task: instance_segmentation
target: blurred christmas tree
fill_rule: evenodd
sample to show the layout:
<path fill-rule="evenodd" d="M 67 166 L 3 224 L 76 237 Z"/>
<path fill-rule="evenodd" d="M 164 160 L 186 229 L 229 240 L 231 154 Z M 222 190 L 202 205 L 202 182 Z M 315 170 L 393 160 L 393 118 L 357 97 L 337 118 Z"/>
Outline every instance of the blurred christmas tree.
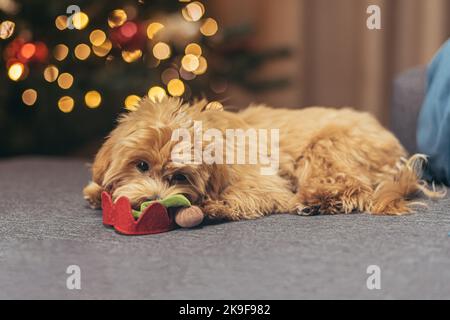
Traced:
<path fill-rule="evenodd" d="M 165 95 L 180 96 L 187 100 L 197 97 L 205 97 L 211 100 L 221 100 L 227 97 L 227 87 L 231 84 L 240 86 L 250 90 L 264 90 L 285 85 L 288 79 L 252 81 L 252 73 L 268 61 L 288 55 L 287 49 L 278 49 L 264 52 L 255 52 L 248 43 L 249 30 L 246 26 L 228 30 L 221 29 L 215 18 L 208 15 L 206 1 L 174 0 L 100 0 L 94 1 L 0 0 L 0 48 L 2 63 L 0 75 L 0 156 L 28 153 L 47 154 L 63 154 L 97 137 L 102 137 L 113 127 L 116 116 L 125 109 L 133 110 L 140 97 L 147 95 L 154 97 Z"/>

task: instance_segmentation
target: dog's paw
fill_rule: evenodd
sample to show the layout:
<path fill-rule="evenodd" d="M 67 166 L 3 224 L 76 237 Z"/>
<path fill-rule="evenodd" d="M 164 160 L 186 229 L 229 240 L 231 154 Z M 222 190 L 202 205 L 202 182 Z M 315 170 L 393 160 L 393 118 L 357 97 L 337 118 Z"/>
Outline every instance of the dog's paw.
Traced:
<path fill-rule="evenodd" d="M 209 219 L 218 220 L 226 220 L 235 221 L 243 219 L 251 219 L 254 217 L 244 215 L 238 208 L 225 201 L 221 200 L 206 200 L 201 206 L 204 213 Z"/>
<path fill-rule="evenodd" d="M 84 199 L 88 202 L 90 207 L 94 209 L 98 209 L 101 208 L 101 194 L 103 190 L 101 186 L 94 182 L 90 182 L 83 190 Z"/>
<path fill-rule="evenodd" d="M 295 213 L 300 216 L 311 216 L 320 215 L 320 206 L 318 205 L 312 206 L 298 205 L 295 210 Z"/>

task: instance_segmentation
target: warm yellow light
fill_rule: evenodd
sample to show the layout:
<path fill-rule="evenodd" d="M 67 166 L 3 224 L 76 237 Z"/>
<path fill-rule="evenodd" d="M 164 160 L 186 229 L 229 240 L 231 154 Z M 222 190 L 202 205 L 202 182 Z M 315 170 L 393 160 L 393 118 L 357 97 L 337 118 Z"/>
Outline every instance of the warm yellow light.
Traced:
<path fill-rule="evenodd" d="M 58 78 L 58 85 L 63 89 L 68 89 L 72 86 L 73 82 L 73 76 L 69 73 L 62 73 Z"/>
<path fill-rule="evenodd" d="M 181 80 L 177 79 L 173 79 L 167 84 L 168 92 L 173 96 L 180 96 L 184 94 L 185 88 L 184 84 Z"/>
<path fill-rule="evenodd" d="M 132 111 L 136 110 L 139 102 L 140 102 L 141 98 L 139 96 L 135 95 L 130 95 L 126 97 L 124 104 L 125 104 L 125 108 Z"/>
<path fill-rule="evenodd" d="M 158 86 L 154 86 L 150 88 L 148 92 L 148 96 L 151 100 L 155 102 L 160 101 L 167 95 L 165 90 L 164 89 L 164 88 Z"/>
<path fill-rule="evenodd" d="M 33 89 L 28 89 L 24 91 L 22 95 L 22 100 L 26 105 L 30 106 L 34 105 L 37 99 L 37 91 Z"/>
<path fill-rule="evenodd" d="M 96 29 L 90 33 L 89 39 L 93 46 L 101 46 L 106 40 L 106 34 L 102 30 Z"/>
<path fill-rule="evenodd" d="M 123 60 L 127 62 L 127 63 L 131 63 L 139 59 L 142 55 L 142 51 L 139 49 L 132 51 L 122 51 L 122 56 Z"/>
<path fill-rule="evenodd" d="M 202 54 L 202 50 L 201 46 L 196 43 L 189 43 L 185 48 L 185 53 L 186 55 L 191 54 L 196 55 L 194 56 L 200 57 Z"/>
<path fill-rule="evenodd" d="M 218 29 L 218 26 L 217 21 L 211 18 L 207 18 L 200 28 L 200 31 L 203 35 L 208 36 L 212 36 L 217 33 Z"/>
<path fill-rule="evenodd" d="M 85 103 L 87 107 L 92 108 L 97 108 L 101 103 L 102 99 L 100 93 L 97 91 L 93 90 L 88 92 L 87 92 L 85 96 Z"/>
<path fill-rule="evenodd" d="M 150 23 L 147 28 L 147 36 L 149 39 L 153 39 L 158 32 L 165 27 L 164 26 L 164 25 L 158 22 L 152 22 L 154 23 Z"/>
<path fill-rule="evenodd" d="M 127 16 L 126 12 L 122 9 L 116 9 L 111 12 L 108 18 L 108 25 L 112 28 L 118 27 L 123 25 L 126 21 L 127 20 Z"/>
<path fill-rule="evenodd" d="M 22 76 L 24 71 L 24 66 L 22 63 L 18 62 L 16 62 L 9 67 L 8 71 L 8 75 L 10 79 L 14 81 L 18 81 Z"/>
<path fill-rule="evenodd" d="M 44 71 L 44 79 L 49 82 L 53 82 L 58 78 L 59 72 L 58 68 L 57 67 L 53 65 L 50 65 L 46 67 Z"/>
<path fill-rule="evenodd" d="M 212 110 L 219 111 L 223 111 L 224 107 L 223 106 L 220 102 L 216 101 L 212 101 L 206 105 L 205 110 Z"/>
<path fill-rule="evenodd" d="M 158 42 L 153 48 L 153 54 L 156 58 L 160 60 L 164 60 L 170 57 L 171 51 L 169 45 L 163 42 Z"/>
<path fill-rule="evenodd" d="M 66 29 L 67 27 L 67 16 L 63 15 L 59 15 L 55 20 L 55 25 L 57 29 L 62 30 Z"/>
<path fill-rule="evenodd" d="M 199 65 L 197 69 L 192 72 L 196 75 L 200 75 L 205 73 L 207 69 L 208 66 L 207 61 L 202 55 L 200 58 L 199 56 Z"/>
<path fill-rule="evenodd" d="M 56 60 L 61 61 L 65 59 L 67 57 L 69 50 L 67 46 L 63 44 L 57 44 L 54 49 L 53 54 Z"/>
<path fill-rule="evenodd" d="M 100 57 L 104 57 L 105 56 L 109 53 L 112 48 L 112 44 L 111 41 L 107 39 L 104 43 L 99 46 L 93 46 L 92 48 L 92 52 L 93 50 L 94 54 Z"/>
<path fill-rule="evenodd" d="M 205 12 L 205 9 L 202 3 L 198 2 L 199 1 L 194 1 L 194 2 L 187 4 L 185 8 L 182 9 L 182 14 L 184 18 L 188 21 L 199 21 Z"/>
<path fill-rule="evenodd" d="M 76 12 L 72 17 L 72 22 L 75 29 L 80 30 L 84 29 L 88 24 L 89 22 L 89 18 L 86 13 L 82 12 Z"/>
<path fill-rule="evenodd" d="M 75 56 L 80 60 L 86 60 L 89 56 L 91 52 L 91 50 L 89 46 L 85 44 L 80 44 L 76 46 L 74 52 Z"/>
<path fill-rule="evenodd" d="M 187 71 L 192 72 L 196 70 L 199 66 L 199 60 L 196 55 L 190 54 L 186 54 L 182 59 L 181 63 L 183 68 Z"/>
<path fill-rule="evenodd" d="M 60 98 L 58 102 L 58 106 L 60 110 L 61 111 L 65 113 L 69 113 L 73 110 L 74 104 L 74 99 L 69 96 L 64 96 Z"/>
<path fill-rule="evenodd" d="M 3 40 L 7 39 L 13 35 L 15 27 L 15 23 L 11 21 L 7 20 L 4 20 L 0 25 L 0 39 L 4 39 Z"/>

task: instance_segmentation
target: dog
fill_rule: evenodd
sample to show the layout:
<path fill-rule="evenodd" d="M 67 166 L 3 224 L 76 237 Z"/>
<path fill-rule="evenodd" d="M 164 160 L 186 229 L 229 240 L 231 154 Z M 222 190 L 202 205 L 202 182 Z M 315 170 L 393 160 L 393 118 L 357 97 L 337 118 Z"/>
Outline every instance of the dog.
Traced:
<path fill-rule="evenodd" d="M 337 109 L 321 107 L 312 107 L 295 110 L 270 108 L 264 105 L 253 105 L 239 112 L 208 110 L 206 101 L 199 101 L 189 104 L 175 98 L 166 98 L 156 101 L 145 97 L 140 103 L 136 111 L 125 113 L 119 118 L 117 127 L 110 134 L 98 152 L 92 166 L 92 181 L 83 190 L 85 199 L 96 209 L 101 206 L 101 192 L 108 191 L 114 199 L 125 195 L 134 207 L 138 207 L 142 202 L 166 197 L 175 194 L 183 194 L 194 204 L 200 207 L 207 218 L 226 220 L 254 219 L 268 214 L 285 213 L 307 215 L 367 212 L 376 215 L 400 215 L 413 212 L 414 197 L 420 193 L 430 197 L 440 196 L 437 191 L 429 189 L 420 178 L 425 157 L 419 154 L 408 158 L 405 150 L 393 134 L 387 130 L 370 114 L 346 108 Z M 226 130 L 232 128 L 279 129 L 279 168 L 274 175 L 261 175 L 261 164 L 180 163 L 172 159 L 171 154 L 178 142 L 172 139 L 174 131 L 181 127 L 187 128 L 193 136 L 192 121 L 201 121 L 204 128 L 214 128 L 225 134 Z"/>

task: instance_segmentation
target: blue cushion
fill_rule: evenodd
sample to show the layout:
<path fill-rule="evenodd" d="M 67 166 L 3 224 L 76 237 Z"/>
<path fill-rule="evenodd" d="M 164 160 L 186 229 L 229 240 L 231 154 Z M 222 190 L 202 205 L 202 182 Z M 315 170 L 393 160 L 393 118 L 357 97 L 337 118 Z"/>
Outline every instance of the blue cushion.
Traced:
<path fill-rule="evenodd" d="M 450 41 L 447 41 L 433 60 L 428 69 L 428 76 L 426 97 L 419 116 L 417 134 L 418 151 L 429 156 L 428 174 L 435 180 L 448 184 L 450 181 Z"/>

